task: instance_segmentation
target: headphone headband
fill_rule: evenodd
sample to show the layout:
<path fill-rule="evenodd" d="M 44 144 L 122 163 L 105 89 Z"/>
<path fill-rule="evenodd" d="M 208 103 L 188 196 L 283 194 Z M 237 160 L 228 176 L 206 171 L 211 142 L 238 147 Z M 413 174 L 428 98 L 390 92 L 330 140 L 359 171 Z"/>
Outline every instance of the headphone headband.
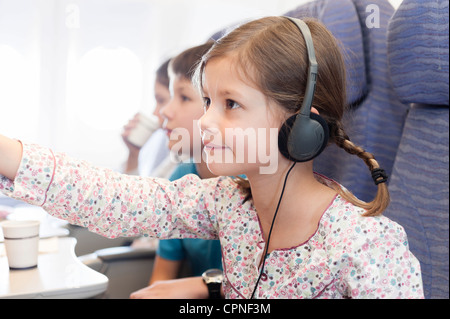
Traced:
<path fill-rule="evenodd" d="M 305 91 L 302 104 L 298 113 L 286 120 L 279 132 L 279 147 L 280 151 L 287 159 L 299 162 L 309 161 L 319 155 L 327 145 L 329 132 L 327 123 L 317 114 L 311 113 L 311 109 L 315 92 L 318 69 L 318 64 L 316 60 L 311 32 L 308 26 L 304 21 L 295 18 L 285 17 L 296 25 L 304 38 L 308 55 L 308 71 Z"/>
<path fill-rule="evenodd" d="M 300 110 L 300 114 L 304 115 L 309 117 L 315 90 L 318 70 L 318 65 L 316 60 L 314 47 L 311 33 L 309 28 L 305 22 L 299 19 L 289 17 L 285 17 L 296 25 L 302 34 L 305 41 L 308 54 L 308 79 L 303 102 Z"/>

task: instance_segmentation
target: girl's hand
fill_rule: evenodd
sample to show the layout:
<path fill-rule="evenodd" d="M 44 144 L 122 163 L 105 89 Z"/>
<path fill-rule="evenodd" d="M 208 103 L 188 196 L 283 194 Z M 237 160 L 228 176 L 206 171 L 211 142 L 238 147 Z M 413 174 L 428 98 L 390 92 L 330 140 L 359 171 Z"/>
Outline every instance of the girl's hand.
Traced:
<path fill-rule="evenodd" d="M 208 298 L 208 290 L 201 277 L 188 277 L 190 278 L 185 278 L 155 282 L 154 284 L 132 293 L 130 296 L 131 299 L 204 299 Z"/>
<path fill-rule="evenodd" d="M 127 124 L 123 127 L 123 130 L 121 135 L 123 140 L 130 152 L 131 153 L 139 154 L 140 148 L 132 144 L 128 141 L 128 138 L 130 134 L 136 127 L 139 122 L 139 117 L 138 113 L 136 113 L 133 118 L 129 120 Z"/>
<path fill-rule="evenodd" d="M 4 136 L 0 135 L 0 174 L 6 177 L 11 180 L 14 180 L 22 158 L 22 145 L 19 141 L 8 138 Z"/>
<path fill-rule="evenodd" d="M 136 127 L 139 121 L 138 114 L 134 114 L 136 115 L 131 119 L 128 122 L 124 127 L 121 135 L 124 142 L 127 147 L 129 152 L 127 160 L 125 164 L 125 169 L 124 173 L 128 174 L 133 172 L 133 171 L 137 170 L 138 166 L 138 162 L 140 150 L 140 148 L 130 143 L 128 140 L 130 134 Z"/>

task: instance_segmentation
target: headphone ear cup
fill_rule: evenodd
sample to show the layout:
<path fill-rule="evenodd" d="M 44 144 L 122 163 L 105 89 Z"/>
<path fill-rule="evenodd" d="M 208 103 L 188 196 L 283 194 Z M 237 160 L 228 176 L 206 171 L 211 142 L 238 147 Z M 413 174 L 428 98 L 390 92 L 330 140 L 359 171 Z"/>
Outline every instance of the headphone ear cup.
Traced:
<path fill-rule="evenodd" d="M 329 127 L 326 121 L 319 115 L 311 112 L 310 117 L 313 121 L 315 121 L 320 124 L 322 131 L 322 133 L 318 132 L 315 133 L 320 134 L 324 134 L 320 137 L 317 137 L 318 142 L 320 146 L 318 148 L 316 152 L 312 158 L 311 159 L 316 157 L 320 154 L 322 153 L 322 152 L 328 144 L 329 136 Z"/>
<path fill-rule="evenodd" d="M 279 131 L 278 140 L 278 147 L 280 152 L 283 156 L 289 160 L 294 161 L 298 161 L 290 155 L 288 149 L 288 140 L 291 133 L 292 127 L 295 121 L 297 115 L 292 115 L 294 116 L 289 117 L 283 124 Z"/>
<path fill-rule="evenodd" d="M 311 160 L 320 154 L 324 149 L 328 143 L 329 131 L 327 123 L 322 117 L 315 113 L 311 113 L 309 118 L 295 115 L 287 119 L 279 131 L 278 142 L 279 149 L 282 155 L 291 161 L 304 162 Z"/>

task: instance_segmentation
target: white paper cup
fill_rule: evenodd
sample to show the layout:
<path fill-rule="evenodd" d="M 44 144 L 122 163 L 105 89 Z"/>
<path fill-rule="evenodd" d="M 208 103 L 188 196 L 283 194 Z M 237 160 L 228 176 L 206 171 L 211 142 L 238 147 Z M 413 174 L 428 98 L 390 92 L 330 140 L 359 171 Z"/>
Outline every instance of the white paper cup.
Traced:
<path fill-rule="evenodd" d="M 137 125 L 130 133 L 128 137 L 128 141 L 132 144 L 140 148 L 145 144 L 150 137 L 159 126 L 159 120 L 155 117 L 148 117 L 139 112 L 138 117 L 139 121 Z"/>
<path fill-rule="evenodd" d="M 10 270 L 11 269 L 27 269 L 37 267 L 39 244 L 39 232 L 40 222 L 32 220 L 26 221 L 16 221 L 12 220 L 10 221 L 5 221 L 0 224 L 3 230 L 4 242 L 7 257 Z"/>

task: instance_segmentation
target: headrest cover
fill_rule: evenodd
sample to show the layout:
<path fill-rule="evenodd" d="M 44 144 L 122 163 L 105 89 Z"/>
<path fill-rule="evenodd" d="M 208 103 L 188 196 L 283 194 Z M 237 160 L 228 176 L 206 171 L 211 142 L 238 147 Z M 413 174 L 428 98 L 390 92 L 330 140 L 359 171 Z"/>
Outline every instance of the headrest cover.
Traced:
<path fill-rule="evenodd" d="M 404 0 L 390 21 L 388 28 L 388 58 L 389 70 L 392 84 L 400 100 L 404 103 L 413 103 L 437 105 L 449 105 L 449 1 L 435 0 Z"/>
<path fill-rule="evenodd" d="M 367 89 L 366 70 L 364 56 L 363 42 L 360 21 L 354 4 L 349 0 L 332 1 L 324 0 L 318 0 L 304 4 L 284 14 L 286 16 L 301 19 L 308 17 L 314 18 L 322 22 L 340 43 L 345 60 L 347 75 L 347 100 L 350 105 L 354 104 L 362 99 Z"/>

